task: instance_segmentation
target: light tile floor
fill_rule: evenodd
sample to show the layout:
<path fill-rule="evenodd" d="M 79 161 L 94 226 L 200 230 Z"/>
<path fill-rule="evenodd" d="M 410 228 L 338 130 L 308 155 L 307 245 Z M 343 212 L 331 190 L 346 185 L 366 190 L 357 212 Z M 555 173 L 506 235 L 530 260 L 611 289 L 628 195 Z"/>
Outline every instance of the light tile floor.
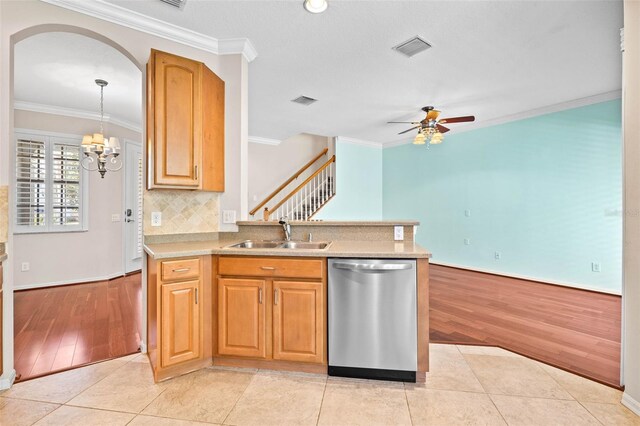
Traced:
<path fill-rule="evenodd" d="M 309 374 L 224 368 L 209 368 L 158 384 L 153 383 L 151 370 L 144 355 L 135 355 L 17 384 L 11 389 L 0 393 L 0 425 L 126 425 L 181 426 L 209 424 L 246 425 L 496 425 L 640 425 L 640 418 L 620 404 L 621 392 L 563 371 L 497 348 L 431 344 L 431 370 L 424 385 L 336 378 Z"/>

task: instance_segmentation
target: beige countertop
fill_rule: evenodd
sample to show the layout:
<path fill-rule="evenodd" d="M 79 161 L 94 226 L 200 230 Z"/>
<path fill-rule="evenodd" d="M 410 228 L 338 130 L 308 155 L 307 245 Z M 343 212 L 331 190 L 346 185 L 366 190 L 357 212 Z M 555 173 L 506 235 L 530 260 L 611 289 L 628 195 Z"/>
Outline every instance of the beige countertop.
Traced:
<path fill-rule="evenodd" d="M 293 226 L 297 225 L 312 226 L 338 226 L 361 227 L 384 226 L 392 226 L 396 225 L 401 226 L 417 226 L 421 223 L 415 220 L 381 221 L 334 221 L 312 220 L 306 221 L 288 221 Z M 280 226 L 278 220 L 273 220 L 269 221 L 239 221 L 235 223 L 240 226 L 273 226 L 275 225 Z"/>
<path fill-rule="evenodd" d="M 227 247 L 241 241 L 228 241 L 210 240 L 208 241 L 180 242 L 145 244 L 145 251 L 155 259 L 190 256 L 207 255 L 235 255 L 268 256 L 315 257 L 333 257 L 396 258 L 431 258 L 431 253 L 414 242 L 376 241 L 334 241 L 328 248 L 320 250 L 312 249 L 244 249 Z"/>

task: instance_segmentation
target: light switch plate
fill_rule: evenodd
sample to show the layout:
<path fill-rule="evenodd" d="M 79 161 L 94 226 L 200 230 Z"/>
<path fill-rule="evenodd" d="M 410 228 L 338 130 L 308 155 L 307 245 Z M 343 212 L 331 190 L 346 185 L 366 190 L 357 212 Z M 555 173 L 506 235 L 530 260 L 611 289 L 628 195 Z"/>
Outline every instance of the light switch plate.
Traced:
<path fill-rule="evenodd" d="M 22 262 L 21 265 L 21 271 L 24 272 L 28 271 L 30 270 L 30 266 L 29 262 Z"/>
<path fill-rule="evenodd" d="M 223 223 L 226 224 L 235 224 L 236 222 L 236 211 L 234 210 L 224 210 L 223 213 Z"/>
<path fill-rule="evenodd" d="M 398 241 L 402 241 L 404 238 L 404 227 L 402 226 L 394 226 L 394 240 Z"/>
<path fill-rule="evenodd" d="M 464 244 L 466 245 L 470 245 L 470 240 L 469 238 L 465 238 L 464 240 Z"/>
<path fill-rule="evenodd" d="M 120 222 L 120 215 L 118 214 L 112 214 L 111 218 L 112 222 Z"/>
<path fill-rule="evenodd" d="M 162 225 L 162 213 L 160 212 L 152 212 L 151 215 L 151 226 L 157 227 Z"/>

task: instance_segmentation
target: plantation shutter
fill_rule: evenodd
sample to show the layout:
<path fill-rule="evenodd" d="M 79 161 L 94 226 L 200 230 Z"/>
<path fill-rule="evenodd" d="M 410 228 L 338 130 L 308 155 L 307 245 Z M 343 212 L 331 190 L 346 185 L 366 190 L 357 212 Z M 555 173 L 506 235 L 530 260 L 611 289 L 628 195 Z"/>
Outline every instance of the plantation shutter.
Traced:
<path fill-rule="evenodd" d="M 80 164 L 81 156 L 80 146 L 71 144 L 52 142 L 52 169 L 51 224 L 54 228 L 61 226 L 66 227 L 79 226 L 81 223 L 81 198 L 80 190 L 81 168 Z"/>
<path fill-rule="evenodd" d="M 18 139 L 16 147 L 16 226 L 23 227 L 46 228 L 47 205 L 46 200 L 46 187 L 47 157 L 46 146 L 44 141 L 25 139 Z"/>

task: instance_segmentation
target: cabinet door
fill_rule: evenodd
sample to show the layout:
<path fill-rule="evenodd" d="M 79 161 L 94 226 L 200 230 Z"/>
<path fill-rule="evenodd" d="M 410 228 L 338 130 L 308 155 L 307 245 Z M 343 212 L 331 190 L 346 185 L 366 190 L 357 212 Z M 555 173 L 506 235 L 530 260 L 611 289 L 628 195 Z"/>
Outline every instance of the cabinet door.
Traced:
<path fill-rule="evenodd" d="M 325 324 L 323 287 L 321 282 L 274 281 L 273 286 L 274 291 L 273 298 L 274 307 L 273 312 L 273 337 L 274 341 L 273 358 L 279 360 L 298 361 L 319 363 L 323 361 L 324 351 L 324 342 Z"/>
<path fill-rule="evenodd" d="M 218 280 L 218 354 L 262 358 L 266 358 L 267 354 L 266 347 L 266 313 L 265 309 L 266 281 L 262 280 L 222 278 Z"/>
<path fill-rule="evenodd" d="M 153 187 L 183 187 L 198 188 L 200 183 L 199 174 L 202 138 L 202 63 L 158 51 L 153 51 L 148 78 L 152 78 L 151 83 L 152 99 L 148 113 L 150 121 L 149 137 L 152 141 L 150 154 L 153 158 Z"/>
<path fill-rule="evenodd" d="M 201 313 L 199 297 L 199 287 L 200 281 L 188 281 L 175 283 L 161 284 L 161 365 L 164 367 L 199 358 L 201 347 Z"/>

